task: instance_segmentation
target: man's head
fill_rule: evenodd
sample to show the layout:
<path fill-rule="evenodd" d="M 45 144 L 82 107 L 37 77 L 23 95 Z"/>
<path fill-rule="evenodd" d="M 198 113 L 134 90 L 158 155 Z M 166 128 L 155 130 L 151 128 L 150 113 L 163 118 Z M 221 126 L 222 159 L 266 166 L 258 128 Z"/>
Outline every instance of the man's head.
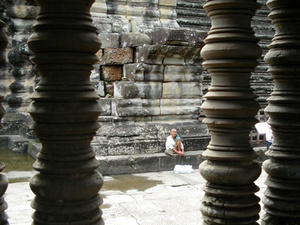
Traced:
<path fill-rule="evenodd" d="M 175 138 L 177 134 L 177 130 L 175 129 L 171 129 L 170 134 L 172 137 L 173 138 Z"/>

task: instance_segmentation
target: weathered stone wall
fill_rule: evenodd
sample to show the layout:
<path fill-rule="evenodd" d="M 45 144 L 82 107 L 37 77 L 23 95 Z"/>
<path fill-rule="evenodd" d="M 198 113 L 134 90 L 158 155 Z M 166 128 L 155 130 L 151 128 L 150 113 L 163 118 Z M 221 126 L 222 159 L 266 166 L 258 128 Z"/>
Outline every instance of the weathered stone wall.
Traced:
<path fill-rule="evenodd" d="M 101 49 L 97 54 L 99 58 L 99 64 L 94 65 L 91 80 L 101 98 L 99 102 L 102 112 L 98 120 L 101 126 L 93 141 L 93 145 L 98 155 L 126 155 L 163 152 L 165 139 L 171 128 L 176 127 L 183 138 L 187 150 L 191 151 L 204 149 L 209 139 L 207 128 L 201 123 L 200 107 L 210 82 L 210 77 L 203 69 L 200 54 L 204 39 L 210 27 L 210 21 L 203 8 L 206 0 L 114 0 L 110 1 L 102 0 L 96 0 L 91 10 L 93 21 L 98 30 L 98 35 L 102 43 Z M 7 65 L 1 76 L 4 74 L 5 85 L 0 89 L 5 93 L 7 105 L 7 113 L 3 123 L 6 127 L 5 133 L 19 134 L 21 128 L 23 136 L 32 137 L 32 133 L 28 132 L 28 127 L 31 119 L 26 112 L 30 96 L 38 79 L 29 60 L 30 54 L 27 47 L 26 42 L 31 32 L 31 26 L 37 13 L 37 7 L 33 0 L 6 0 L 4 5 L 10 34 L 10 45 L 8 49 Z M 258 1 L 263 5 L 254 18 L 253 25 L 255 32 L 261 39 L 260 43 L 265 53 L 273 33 L 270 22 L 267 18 L 268 11 L 264 1 Z M 266 104 L 265 99 L 269 94 L 272 87 L 269 77 L 266 72 L 266 65 L 261 58 L 261 63 L 253 75 L 252 82 L 262 106 Z"/>
<path fill-rule="evenodd" d="M 102 1 L 96 1 L 92 9 L 92 14 L 102 42 L 101 50 L 98 54 L 100 58 L 100 67 L 95 67 L 99 72 L 94 74 L 93 79 L 100 79 L 99 84 L 95 81 L 100 97 L 100 105 L 102 109 L 102 113 L 99 119 L 101 126 L 93 143 L 98 155 L 126 155 L 163 152 L 165 140 L 171 128 L 176 127 L 183 138 L 187 150 L 200 150 L 204 148 L 209 138 L 205 126 L 198 120 L 202 96 L 202 70 L 200 51 L 203 45 L 203 38 L 207 36 L 205 32 L 181 29 L 176 20 L 176 12 L 177 0 L 165 1 L 110 1 L 106 3 Z M 106 6 L 107 12 L 103 10 Z"/>

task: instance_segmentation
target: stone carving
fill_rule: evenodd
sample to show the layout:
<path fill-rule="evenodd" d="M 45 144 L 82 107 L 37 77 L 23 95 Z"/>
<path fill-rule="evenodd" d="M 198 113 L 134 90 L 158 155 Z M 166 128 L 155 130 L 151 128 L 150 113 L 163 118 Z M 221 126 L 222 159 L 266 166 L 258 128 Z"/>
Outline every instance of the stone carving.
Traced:
<path fill-rule="evenodd" d="M 34 120 L 33 129 L 42 144 L 42 148 L 34 167 L 39 173 L 31 178 L 30 187 L 36 196 L 32 203 L 32 207 L 36 210 L 33 216 L 34 224 L 84 224 L 103 225 L 102 213 L 99 207 L 102 203 L 102 199 L 98 193 L 103 183 L 102 176 L 97 171 L 99 164 L 91 147 L 90 143 L 98 128 L 99 105 L 97 101 L 98 97 L 90 81 L 90 73 L 98 59 L 95 54 L 101 47 L 89 11 L 94 0 L 37 0 L 40 10 L 36 23 L 33 27 L 34 32 L 28 40 L 28 45 L 34 54 L 32 58 L 41 77 L 40 81 L 33 96 L 29 111 Z"/>
<path fill-rule="evenodd" d="M 300 153 L 299 149 L 300 139 L 299 140 L 300 131 L 299 83 L 300 84 L 299 74 L 300 54 L 299 38 L 300 40 L 299 18 L 300 3 L 295 1 L 269 0 L 267 4 L 271 11 L 269 15 L 275 27 L 276 32 L 265 59 L 270 67 L 268 71 L 272 74 L 275 86 L 270 98 L 268 100 L 269 104 L 266 110 L 270 117 L 269 123 L 272 127 L 274 138 L 273 144 L 267 154 L 271 158 L 263 164 L 264 170 L 268 173 L 268 177 L 266 181 L 267 187 L 263 201 L 266 213 L 262 220 L 262 225 L 277 225 L 300 224 Z"/>
<path fill-rule="evenodd" d="M 8 179 L 2 174 L 0 174 L 0 224 L 6 225 L 8 224 L 7 220 L 8 218 L 5 212 L 6 208 L 7 210 L 7 205 L 5 201 L 3 196 L 7 188 L 8 184 Z M 4 60 L 4 56 L 3 52 L 5 48 L 7 45 L 7 38 L 3 30 L 3 28 L 5 25 L 3 21 L 1 19 L 0 22 L 0 67 Z M 3 116 L 5 112 L 5 111 L 1 104 L 0 105 L 0 121 Z M 4 163 L 0 162 L 0 172 L 2 172 L 2 171 L 5 167 Z M 0 129 L 3 127 L 1 123 L 0 124 Z M 0 99 L 4 98 L 2 97 L 4 96 L 0 95 Z"/>
<path fill-rule="evenodd" d="M 258 224 L 254 222 L 259 218 L 258 214 L 260 210 L 259 199 L 255 194 L 259 189 L 254 183 L 261 171 L 260 165 L 254 161 L 256 155 L 249 143 L 249 132 L 256 121 L 254 117 L 260 107 L 255 100 L 257 97 L 250 86 L 250 75 L 258 64 L 257 59 L 261 56 L 261 51 L 251 26 L 251 18 L 259 7 L 255 0 L 230 0 L 226 1 L 208 0 L 204 7 L 212 22 L 212 26 L 205 41 L 205 46 L 201 49 L 201 54 L 204 60 L 203 64 L 211 75 L 212 81 L 208 93 L 203 97 L 207 100 L 201 106 L 206 117 L 203 121 L 208 127 L 211 135 L 211 140 L 203 156 L 206 160 L 200 165 L 200 173 L 207 181 L 204 189 L 205 195 L 202 200 L 201 211 L 203 215 L 204 224 Z"/>

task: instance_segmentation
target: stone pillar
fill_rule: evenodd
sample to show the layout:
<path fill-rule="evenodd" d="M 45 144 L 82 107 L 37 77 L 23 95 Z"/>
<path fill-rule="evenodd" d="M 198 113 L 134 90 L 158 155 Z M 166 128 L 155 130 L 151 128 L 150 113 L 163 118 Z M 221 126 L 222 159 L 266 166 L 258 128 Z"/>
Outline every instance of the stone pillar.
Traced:
<path fill-rule="evenodd" d="M 202 201 L 201 210 L 203 217 L 203 224 L 208 225 L 224 224 L 228 225 L 239 224 L 257 224 L 258 214 L 260 210 L 259 199 L 255 194 L 259 188 L 253 183 L 260 175 L 261 167 L 254 159 L 256 155 L 249 143 L 249 132 L 256 121 L 254 117 L 260 107 L 255 100 L 257 97 L 250 86 L 250 74 L 258 64 L 257 60 L 261 53 L 258 42 L 251 27 L 251 18 L 259 7 L 255 0 L 230 0 L 226 1 L 208 0 L 204 7 L 213 24 L 205 41 L 205 45 L 201 52 L 204 61 L 203 65 L 207 68 L 212 78 L 212 82 L 208 92 L 204 97 L 206 101 L 201 105 L 206 117 L 203 121 L 209 128 L 211 135 L 211 140 L 203 156 L 206 160 L 200 165 L 200 173 L 207 181 L 204 189 L 205 195 Z"/>
<path fill-rule="evenodd" d="M 1 224 L 5 225 L 8 224 L 7 219 L 8 219 L 6 214 L 5 211 L 7 209 L 7 205 L 5 201 L 3 196 L 7 188 L 8 184 L 8 179 L 2 174 L 0 174 L 0 224 L 3 225 Z M 2 28 L 5 26 L 4 21 L 3 23 L 0 19 L 0 67 L 4 60 L 4 56 L 3 52 L 7 45 L 7 38 Z M 0 121 L 3 116 L 5 112 L 5 111 L 1 104 L 0 107 Z M 0 172 L 3 170 L 5 166 L 4 163 L 0 162 Z M 0 94 L 0 101 L 3 97 L 2 94 L 1 96 Z M 3 127 L 1 123 L 0 124 L 0 129 Z"/>
<path fill-rule="evenodd" d="M 300 73 L 300 23 L 299 18 L 300 2 L 289 0 L 269 0 L 267 4 L 271 11 L 269 15 L 275 27 L 276 32 L 265 59 L 270 66 L 269 71 L 272 75 L 275 86 L 270 98 L 268 99 L 269 104 L 265 110 L 269 114 L 270 118 L 269 123 L 272 127 L 274 138 L 273 144 L 267 154 L 271 158 L 263 164 L 263 168 L 268 174 L 266 182 L 267 188 L 263 202 L 266 213 L 262 220 L 262 224 L 267 225 L 285 225 L 300 224 L 300 151 L 299 147 L 300 143 L 300 101 L 299 97 Z"/>
<path fill-rule="evenodd" d="M 6 135 L 8 134 L 23 135 L 29 137 L 35 136 L 29 131 L 30 118 L 28 118 L 27 109 L 31 101 L 29 96 L 34 93 L 35 79 L 35 71 L 32 64 L 29 59 L 31 53 L 28 48 L 27 43 L 28 38 L 32 32 L 31 28 L 35 21 L 35 19 L 38 13 L 38 8 L 33 0 L 20 1 L 18 0 L 13 0 L 11 1 L 7 1 L 7 14 L 10 18 L 10 23 L 9 25 L 11 33 L 11 49 L 8 54 L 8 59 L 12 67 L 10 74 L 12 78 L 9 82 L 9 87 L 10 93 L 5 96 L 5 99 L 8 104 L 6 114 L 3 119 L 4 130 Z"/>
<path fill-rule="evenodd" d="M 36 23 L 33 27 L 34 32 L 29 39 L 28 44 L 33 53 L 32 61 L 35 63 L 41 79 L 32 98 L 33 101 L 29 107 L 29 111 L 35 122 L 33 128 L 42 144 L 42 148 L 34 167 L 39 173 L 31 178 L 30 185 L 36 196 L 32 203 L 32 207 L 36 210 L 33 215 L 34 225 L 41 224 L 63 224 L 100 225 L 104 224 L 101 211 L 99 207 L 102 203 L 102 199 L 98 193 L 103 183 L 102 176 L 97 171 L 99 164 L 91 147 L 90 143 L 98 127 L 97 119 L 99 115 L 98 97 L 89 79 L 93 66 L 97 61 L 95 54 L 100 49 L 100 43 L 90 15 L 90 8 L 94 0 L 37 0 L 40 10 Z"/>

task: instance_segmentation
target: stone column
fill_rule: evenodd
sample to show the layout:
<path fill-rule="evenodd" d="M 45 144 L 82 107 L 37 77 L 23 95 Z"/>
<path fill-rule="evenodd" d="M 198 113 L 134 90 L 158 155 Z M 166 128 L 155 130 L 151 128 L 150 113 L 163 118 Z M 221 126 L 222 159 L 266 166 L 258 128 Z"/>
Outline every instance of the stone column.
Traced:
<path fill-rule="evenodd" d="M 274 81 L 275 86 L 270 98 L 268 100 L 269 104 L 265 110 L 269 114 L 270 118 L 269 123 L 272 127 L 274 138 L 273 144 L 267 154 L 271 158 L 263 164 L 264 169 L 268 174 L 266 182 L 267 188 L 263 202 L 266 213 L 261 224 L 284 225 L 300 224 L 300 144 L 300 101 L 299 97 L 300 73 L 300 23 L 299 16 L 300 4 L 298 1 L 286 0 L 269 0 L 267 4 L 271 11 L 269 15 L 275 27 L 276 32 L 265 59 L 270 67 L 268 72 L 270 72 Z"/>
<path fill-rule="evenodd" d="M 33 101 L 29 107 L 29 111 L 35 122 L 33 128 L 42 144 L 42 148 L 34 167 L 39 173 L 31 178 L 30 185 L 36 196 L 32 203 L 32 207 L 36 210 L 33 215 L 34 225 L 47 224 L 65 224 L 98 225 L 104 224 L 101 211 L 99 207 L 102 203 L 102 199 L 98 193 L 103 183 L 102 176 L 97 171 L 99 164 L 91 147 L 90 143 L 98 127 L 97 119 L 99 115 L 99 106 L 97 102 L 98 97 L 89 79 L 93 66 L 97 61 L 95 54 L 101 47 L 90 14 L 90 8 L 94 0 L 37 0 L 40 10 L 36 23 L 33 27 L 34 32 L 29 39 L 28 44 L 33 53 L 32 61 L 35 63 L 41 79 L 32 98 Z"/>
<path fill-rule="evenodd" d="M 10 115 L 9 118 L 5 118 L 5 123 L 15 124 L 9 126 L 17 126 L 14 131 L 15 135 L 20 129 L 20 125 L 14 125 L 20 123 L 27 118 L 25 114 L 30 102 L 30 96 L 33 92 L 35 83 L 34 78 L 35 74 L 29 59 L 30 53 L 26 42 L 27 42 L 29 35 L 32 31 L 31 27 L 34 23 L 38 12 L 38 9 L 34 0 L 23 1 L 13 0 L 8 4 L 7 13 L 11 20 L 10 24 L 12 35 L 11 51 L 9 52 L 8 57 L 9 61 L 13 68 L 11 74 L 14 80 L 9 86 L 11 93 L 6 96 L 5 98 L 9 106 L 7 110 L 7 116 Z"/>
<path fill-rule="evenodd" d="M 5 225 L 8 224 L 7 219 L 8 219 L 6 214 L 5 211 L 7 209 L 7 205 L 5 201 L 3 196 L 8 186 L 8 179 L 2 174 L 0 174 L 0 224 L 3 225 L 1 224 Z M 6 47 L 7 45 L 7 38 L 2 28 L 5 26 L 4 21 L 3 23 L 0 19 L 0 67 L 4 60 L 4 56 L 3 51 Z M 0 121 L 3 116 L 5 112 L 5 111 L 1 104 L 0 107 Z M 0 172 L 3 170 L 5 166 L 4 163 L 0 162 Z M 2 94 L 1 96 L 0 94 L 0 101 L 3 97 Z M 0 129 L 3 127 L 1 123 L 0 124 Z"/>
<path fill-rule="evenodd" d="M 200 173 L 207 181 L 204 189 L 205 195 L 202 201 L 201 210 L 203 217 L 203 224 L 224 224 L 228 225 L 239 224 L 254 225 L 259 218 L 258 214 L 260 210 L 259 199 L 255 194 L 259 189 L 253 182 L 260 176 L 261 166 L 255 161 L 256 155 L 249 143 L 249 132 L 256 121 L 254 118 L 259 108 L 258 104 L 255 100 L 257 97 L 250 86 L 250 74 L 258 64 L 257 60 L 261 53 L 258 42 L 251 27 L 251 18 L 259 7 L 255 0 L 229 0 L 225 1 L 213 0 L 208 0 L 204 7 L 213 23 L 201 53 L 204 60 L 203 64 L 211 75 L 212 81 L 208 93 L 203 97 L 206 99 L 202 106 L 206 118 L 202 121 L 210 128 L 211 140 L 203 155 L 206 160 L 200 165 Z"/>

